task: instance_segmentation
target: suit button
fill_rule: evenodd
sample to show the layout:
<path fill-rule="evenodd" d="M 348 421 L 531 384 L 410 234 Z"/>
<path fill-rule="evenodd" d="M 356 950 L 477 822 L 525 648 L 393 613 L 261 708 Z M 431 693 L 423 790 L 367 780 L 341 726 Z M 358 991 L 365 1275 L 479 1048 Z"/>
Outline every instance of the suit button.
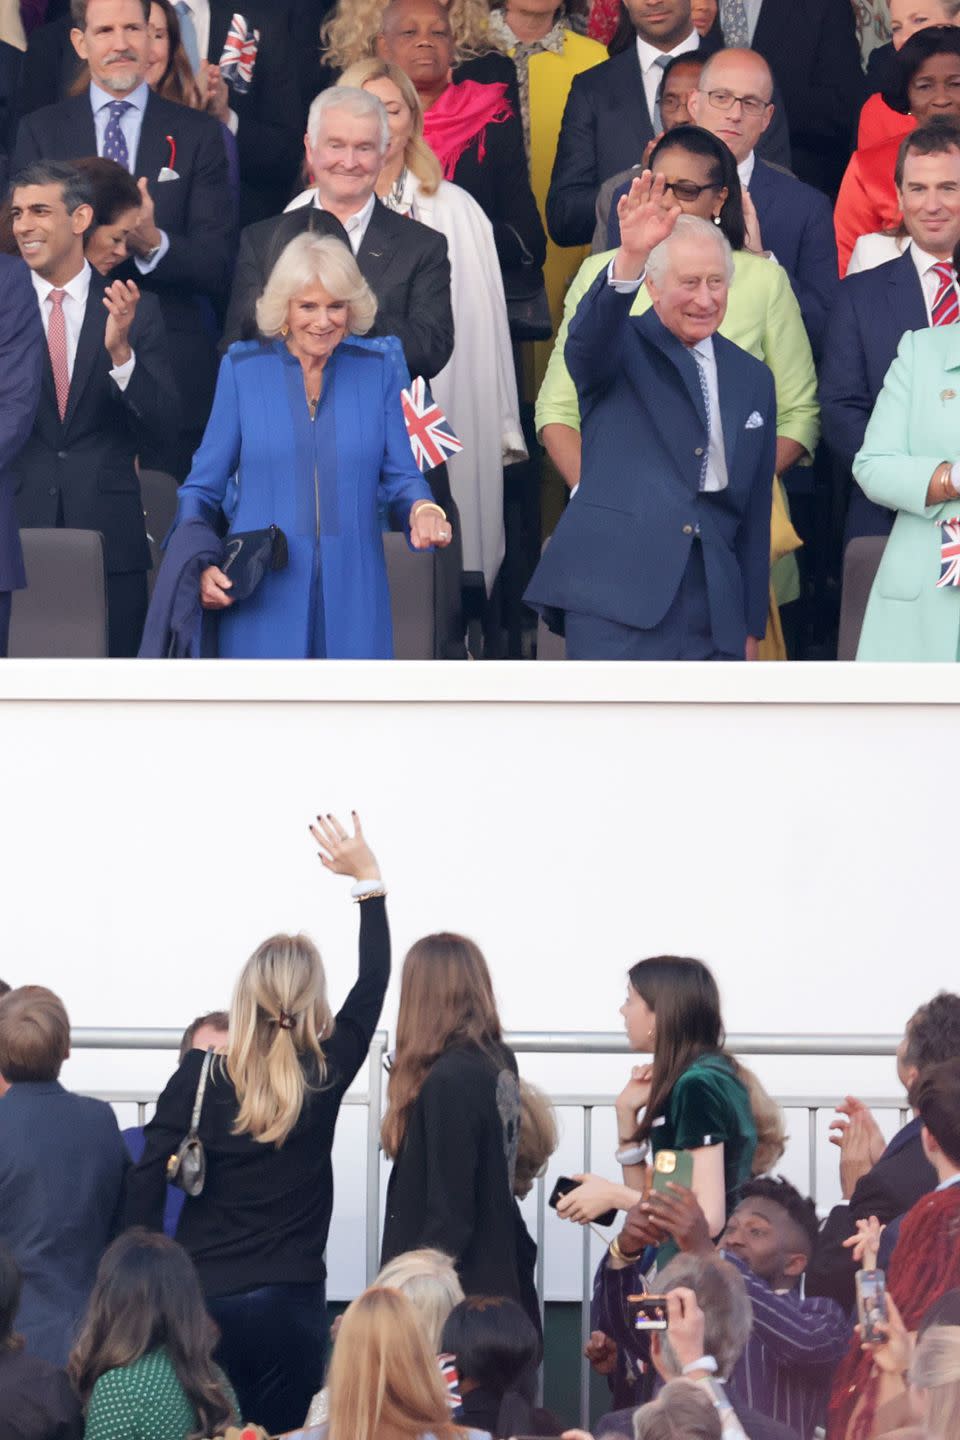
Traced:
<path fill-rule="evenodd" d="M 63 460 L 67 458 L 68 451 L 62 450 L 57 452 L 57 457 L 59 460 Z"/>
<path fill-rule="evenodd" d="M 55 486 L 51 486 L 48 493 L 51 497 L 55 497 L 57 494 L 57 489 Z"/>
<path fill-rule="evenodd" d="M 682 533 L 685 535 L 692 535 L 694 532 L 694 528 L 691 524 L 687 524 L 682 527 Z"/>
<path fill-rule="evenodd" d="M 701 447 L 697 447 L 694 452 L 696 457 L 702 457 L 704 453 L 704 449 Z"/>

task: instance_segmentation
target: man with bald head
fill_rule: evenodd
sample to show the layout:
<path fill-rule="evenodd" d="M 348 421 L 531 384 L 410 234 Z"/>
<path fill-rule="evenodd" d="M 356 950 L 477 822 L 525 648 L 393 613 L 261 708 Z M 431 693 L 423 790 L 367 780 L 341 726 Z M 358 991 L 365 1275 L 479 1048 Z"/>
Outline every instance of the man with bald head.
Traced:
<path fill-rule="evenodd" d="M 825 195 L 756 153 L 775 116 L 773 78 L 766 60 L 753 50 L 722 50 L 708 60 L 687 102 L 691 120 L 724 141 L 736 157 L 739 176 L 756 213 L 756 223 L 748 227 L 747 247 L 772 254 L 787 272 L 799 302 L 814 354 L 820 358 L 826 322 L 838 285 L 838 264 L 831 207 Z M 616 204 L 636 170 L 618 176 L 602 188 L 597 203 L 597 225 L 592 246 L 596 252 L 618 244 Z"/>
<path fill-rule="evenodd" d="M 582 415 L 582 465 L 579 491 L 566 508 L 524 597 L 557 630 L 564 629 L 568 659 L 727 660 L 755 658 L 767 619 L 771 495 L 776 445 L 776 402 L 772 375 L 767 367 L 716 333 L 725 315 L 734 262 L 726 238 L 706 220 L 684 214 L 666 198 L 665 178 L 646 171 L 620 202 L 620 249 L 583 298 L 570 326 L 564 357 L 577 389 Z M 628 313 L 641 283 L 649 290 L 653 308 L 639 317 Z"/>

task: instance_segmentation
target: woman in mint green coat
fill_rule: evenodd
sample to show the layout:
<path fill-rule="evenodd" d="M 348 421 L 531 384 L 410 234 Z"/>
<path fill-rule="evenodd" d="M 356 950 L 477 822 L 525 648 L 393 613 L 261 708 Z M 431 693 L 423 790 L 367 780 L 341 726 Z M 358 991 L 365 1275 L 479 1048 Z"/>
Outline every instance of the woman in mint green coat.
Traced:
<path fill-rule="evenodd" d="M 857 661 L 957 661 L 960 644 L 960 586 L 936 587 L 941 574 L 941 529 L 938 522 L 960 516 L 960 499 L 951 474 L 951 463 L 960 453 L 960 325 L 906 332 L 883 385 L 854 465 L 855 478 L 869 498 L 898 512 L 870 594 L 857 654 Z"/>

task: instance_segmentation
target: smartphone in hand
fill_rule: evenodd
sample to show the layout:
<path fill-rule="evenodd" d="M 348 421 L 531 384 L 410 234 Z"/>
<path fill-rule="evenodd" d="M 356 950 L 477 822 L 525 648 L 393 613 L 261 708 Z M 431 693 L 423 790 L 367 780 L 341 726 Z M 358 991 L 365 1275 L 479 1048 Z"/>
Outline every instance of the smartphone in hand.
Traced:
<path fill-rule="evenodd" d="M 857 1306 L 862 1342 L 869 1344 L 883 1344 L 887 1335 L 877 1327 L 886 1324 L 888 1317 L 886 1301 L 885 1274 L 884 1270 L 859 1270 L 856 1274 L 856 1286 Z"/>
<path fill-rule="evenodd" d="M 557 1180 L 548 1201 L 549 1206 L 556 1210 L 559 1200 L 564 1196 L 579 1187 L 580 1183 L 570 1178 L 561 1176 Z M 601 1226 L 608 1227 L 615 1223 L 618 1212 L 615 1208 L 607 1211 L 596 1217 L 595 1223 Z"/>

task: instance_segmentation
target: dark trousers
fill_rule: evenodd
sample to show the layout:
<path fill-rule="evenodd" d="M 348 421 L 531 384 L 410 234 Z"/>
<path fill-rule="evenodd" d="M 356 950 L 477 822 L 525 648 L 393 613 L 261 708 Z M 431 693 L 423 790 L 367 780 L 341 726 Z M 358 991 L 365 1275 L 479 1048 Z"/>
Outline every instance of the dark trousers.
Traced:
<path fill-rule="evenodd" d="M 303 1425 L 313 1395 L 322 1387 L 328 1332 L 324 1284 L 278 1284 L 207 1300 L 207 1308 L 221 1330 L 221 1340 L 215 1357 L 228 1376 L 237 1394 L 243 1420 L 261 1425 L 271 1434 L 297 1429 Z"/>
<path fill-rule="evenodd" d="M 566 656 L 570 660 L 636 660 L 657 661 L 680 660 L 731 660 L 745 658 L 718 651 L 712 636 L 709 602 L 702 548 L 699 542 L 693 542 L 687 566 L 676 594 L 665 616 L 657 625 L 648 629 L 640 629 L 599 617 L 569 611 L 565 613 Z"/>
<path fill-rule="evenodd" d="M 132 658 L 138 655 L 147 609 L 147 582 L 145 572 L 107 574 L 106 580 L 108 613 L 108 653 L 111 658 Z"/>
<path fill-rule="evenodd" d="M 0 658 L 6 658 L 8 651 L 9 629 L 11 610 L 11 591 L 0 591 Z"/>

